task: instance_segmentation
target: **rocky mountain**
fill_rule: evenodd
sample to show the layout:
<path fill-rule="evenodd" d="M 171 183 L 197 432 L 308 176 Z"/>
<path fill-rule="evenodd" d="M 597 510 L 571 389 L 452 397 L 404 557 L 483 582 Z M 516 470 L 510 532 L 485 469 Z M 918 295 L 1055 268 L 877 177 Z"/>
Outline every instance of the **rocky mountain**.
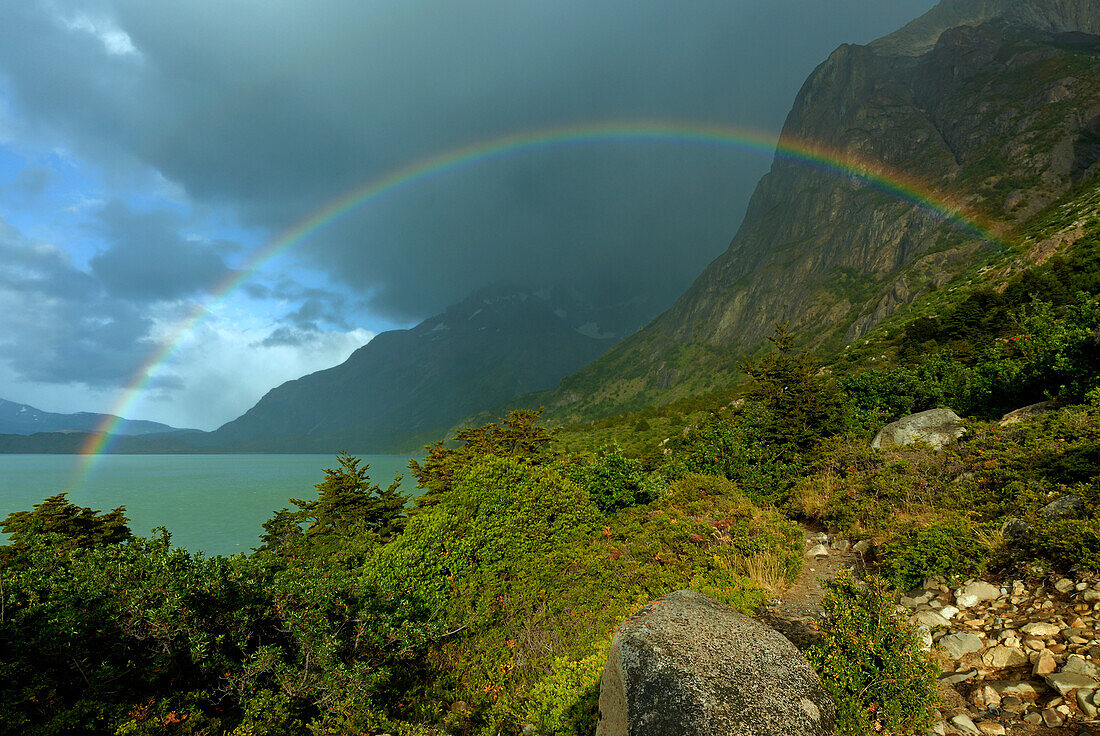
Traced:
<path fill-rule="evenodd" d="M 43 411 L 32 406 L 0 399 L 0 434 L 19 435 L 29 435 L 46 432 L 55 433 L 66 433 L 96 431 L 109 421 L 118 423 L 113 426 L 115 434 L 133 436 L 182 431 L 168 425 L 150 421 L 119 419 L 113 415 L 83 412 L 71 414 L 62 414 Z"/>
<path fill-rule="evenodd" d="M 1000 250 L 1011 249 L 1034 215 L 1096 178 L 1100 156 L 1100 4 L 1093 0 L 948 0 L 896 33 L 865 46 L 843 45 L 813 72 L 799 93 L 783 129 L 781 147 L 825 152 L 835 167 L 808 166 L 780 156 L 755 190 L 742 225 L 727 251 L 715 260 L 667 313 L 550 392 L 521 402 L 548 405 L 551 419 L 568 421 L 615 413 L 729 384 L 736 377 L 736 360 L 759 349 L 777 322 L 786 321 L 805 343 L 834 349 L 857 339 L 891 315 Z M 843 172 L 852 160 L 873 162 L 884 178 L 911 193 L 907 199 Z M 972 220 L 991 223 L 986 231 L 945 220 L 941 207 L 973 213 Z"/>
<path fill-rule="evenodd" d="M 526 392 L 552 387 L 561 378 L 587 364 L 641 324 L 639 303 L 594 306 L 573 290 L 564 287 L 524 288 L 498 286 L 484 289 L 413 328 L 381 333 L 340 365 L 286 383 L 270 391 L 251 410 L 198 441 L 222 449 L 333 452 L 342 449 L 379 451 L 411 448 L 424 441 L 433 440 L 465 416 Z"/>

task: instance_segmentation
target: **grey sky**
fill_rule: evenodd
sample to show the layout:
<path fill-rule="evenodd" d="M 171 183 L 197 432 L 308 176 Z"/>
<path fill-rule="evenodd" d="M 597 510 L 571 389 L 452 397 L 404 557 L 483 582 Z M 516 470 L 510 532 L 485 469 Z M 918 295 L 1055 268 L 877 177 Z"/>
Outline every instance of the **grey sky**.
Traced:
<path fill-rule="evenodd" d="M 611 120 L 663 119 L 729 125 L 777 132 L 801 82 L 840 42 L 869 42 L 932 8 L 934 0 L 675 0 L 468 0 L 461 2 L 400 0 L 0 0 L 0 142 L 13 150 L 59 150 L 85 163 L 106 190 L 131 188 L 131 196 L 98 203 L 87 215 L 95 254 L 69 267 L 91 279 L 98 298 L 125 317 L 118 324 L 142 339 L 142 304 L 191 298 L 225 279 L 233 259 L 232 239 L 209 221 L 273 236 L 344 192 L 424 157 L 494 137 L 551 127 Z M 594 295 L 647 296 L 651 309 L 668 305 L 733 236 L 752 188 L 770 163 L 764 156 L 675 145 L 585 145 L 510 157 L 424 182 L 346 217 L 297 246 L 301 263 L 328 272 L 332 287 L 326 296 L 304 286 L 285 291 L 284 319 L 272 327 L 272 340 L 288 343 L 320 329 L 405 324 L 424 318 L 490 281 L 534 279 L 575 283 Z M 9 206 L 66 176 L 64 167 L 29 166 L 0 191 Z M 90 332 L 85 339 L 113 350 L 118 337 Z M 150 181 L 147 202 L 133 202 L 132 187 Z M 255 284 L 247 291 L 258 299 L 272 297 L 274 286 Z"/>

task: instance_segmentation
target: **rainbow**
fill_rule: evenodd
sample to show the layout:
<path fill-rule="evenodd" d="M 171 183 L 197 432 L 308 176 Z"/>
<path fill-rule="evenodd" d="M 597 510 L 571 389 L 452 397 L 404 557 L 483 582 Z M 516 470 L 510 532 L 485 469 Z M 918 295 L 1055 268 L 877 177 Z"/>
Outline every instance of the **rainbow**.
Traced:
<path fill-rule="evenodd" d="M 253 254 L 242 268 L 209 292 L 207 302 L 196 307 L 150 355 L 121 394 L 109 418 L 90 437 L 80 451 L 85 457 L 81 474 L 88 472 L 95 457 L 107 450 L 121 417 L 132 407 L 157 368 L 171 357 L 185 336 L 203 320 L 212 306 L 254 276 L 267 262 L 350 213 L 425 182 L 431 179 L 504 159 L 562 146 L 633 144 L 696 146 L 726 149 L 769 156 L 833 174 L 876 189 L 929 212 L 980 239 L 1002 245 L 997 226 L 969 211 L 964 204 L 952 201 L 915 178 L 849 152 L 784 135 L 777 141 L 773 134 L 732 127 L 682 122 L 619 121 L 552 128 L 503 136 L 438 154 L 395 170 L 347 192 L 309 215 Z"/>

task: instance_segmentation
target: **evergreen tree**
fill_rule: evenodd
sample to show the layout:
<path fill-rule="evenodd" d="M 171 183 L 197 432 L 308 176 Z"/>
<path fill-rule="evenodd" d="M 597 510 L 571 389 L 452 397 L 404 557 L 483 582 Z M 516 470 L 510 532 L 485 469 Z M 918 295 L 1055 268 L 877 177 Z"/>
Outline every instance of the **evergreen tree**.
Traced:
<path fill-rule="evenodd" d="M 768 414 L 761 429 L 761 439 L 790 453 L 807 450 L 821 438 L 840 431 L 841 397 L 834 381 L 822 372 L 820 363 L 808 352 L 795 349 L 794 336 L 786 322 L 776 325 L 775 334 L 767 339 L 776 347 L 774 351 L 759 359 L 741 362 L 740 368 L 753 380 L 749 395 L 763 405 Z"/>
<path fill-rule="evenodd" d="M 382 541 L 387 541 L 403 529 L 405 520 L 403 509 L 408 497 L 399 492 L 400 476 L 385 490 L 370 482 L 367 463 L 360 466 L 360 459 L 342 451 L 337 457 L 339 468 L 325 468 L 325 479 L 315 486 L 319 496 L 314 500 L 289 499 L 299 510 L 288 515 L 280 512 L 263 527 L 270 534 L 285 534 L 290 531 L 286 523 L 292 519 L 297 524 L 306 524 L 305 533 L 307 537 L 338 534 L 343 535 L 363 531 L 375 534 Z"/>
<path fill-rule="evenodd" d="M 36 538 L 52 538 L 57 549 L 67 551 L 124 542 L 131 537 L 124 506 L 119 506 L 106 514 L 88 507 L 78 506 L 68 501 L 66 492 L 61 492 L 33 506 L 32 511 L 21 511 L 10 513 L 0 524 L 0 530 L 9 535 L 9 545 L 0 548 L 0 560 L 9 560 L 15 554 L 28 548 Z"/>

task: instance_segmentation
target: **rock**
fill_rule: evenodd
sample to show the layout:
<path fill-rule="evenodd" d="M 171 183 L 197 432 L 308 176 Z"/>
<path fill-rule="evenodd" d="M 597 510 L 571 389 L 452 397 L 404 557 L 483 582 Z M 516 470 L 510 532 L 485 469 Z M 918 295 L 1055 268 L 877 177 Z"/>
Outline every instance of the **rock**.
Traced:
<path fill-rule="evenodd" d="M 1043 649 L 1038 652 L 1032 671 L 1033 675 L 1042 676 L 1048 675 L 1054 673 L 1057 668 L 1057 664 L 1053 655 L 1050 651 Z"/>
<path fill-rule="evenodd" d="M 1020 538 L 1030 530 L 1030 526 L 1023 520 L 1016 518 L 1010 518 L 1002 524 L 1000 531 L 1006 537 L 1012 539 Z"/>
<path fill-rule="evenodd" d="M 1059 593 L 1066 594 L 1074 590 L 1075 586 L 1074 582 L 1067 578 L 1062 578 L 1054 583 L 1054 587 Z"/>
<path fill-rule="evenodd" d="M 961 732 L 973 736 L 977 736 L 981 733 L 970 717 L 965 714 L 960 714 L 950 718 L 950 723 Z"/>
<path fill-rule="evenodd" d="M 841 553 L 846 552 L 850 549 L 851 545 L 850 541 L 847 539 L 837 539 L 830 544 L 831 548 Z"/>
<path fill-rule="evenodd" d="M 970 607 L 981 601 L 987 601 L 996 600 L 1001 594 L 1000 589 L 988 583 L 981 581 L 976 581 L 959 588 L 955 591 L 956 603 L 960 608 Z"/>
<path fill-rule="evenodd" d="M 1085 675 L 1094 679 L 1100 679 L 1100 668 L 1095 664 L 1078 655 L 1070 655 L 1067 659 L 1065 666 L 1062 669 L 1063 672 Z"/>
<path fill-rule="evenodd" d="M 953 633 L 944 636 L 939 640 L 938 644 L 948 656 L 955 660 L 962 658 L 965 654 L 980 651 L 985 647 L 983 640 L 975 634 L 969 633 Z"/>
<path fill-rule="evenodd" d="M 912 620 L 918 625 L 928 626 L 931 630 L 938 627 L 946 627 L 950 625 L 949 621 L 938 613 L 931 610 L 919 611 L 913 615 Z"/>
<path fill-rule="evenodd" d="M 997 646 L 989 649 L 981 655 L 982 663 L 993 669 L 1001 669 L 1028 664 L 1028 660 L 1023 651 L 1015 647 L 1001 646 Z"/>
<path fill-rule="evenodd" d="M 1025 634 L 1037 637 L 1051 637 L 1060 633 L 1060 627 L 1047 622 L 1033 622 L 1021 627 L 1020 631 Z"/>
<path fill-rule="evenodd" d="M 1071 494 L 1062 497 L 1046 505 L 1039 511 L 1039 515 L 1045 518 L 1074 518 L 1082 514 L 1086 508 L 1083 500 L 1077 496 Z"/>
<path fill-rule="evenodd" d="M 1064 718 L 1057 710 L 1050 708 L 1042 710 L 1042 722 L 1049 728 L 1060 728 L 1064 722 Z"/>
<path fill-rule="evenodd" d="M 1076 690 L 1076 701 L 1079 708 L 1088 718 L 1095 718 L 1099 712 L 1095 700 L 1095 690 L 1083 689 Z"/>
<path fill-rule="evenodd" d="M 758 736 L 826 736 L 832 732 L 836 709 L 811 667 L 793 645 L 779 633 L 713 599 L 692 591 L 678 591 L 651 603 L 625 621 L 614 636 L 601 682 L 597 736 L 621 736 L 643 732 L 650 736 L 700 736 L 717 733 L 743 733 Z"/>
<path fill-rule="evenodd" d="M 532 724 L 525 724 L 523 727 L 521 732 L 522 736 L 536 736 L 537 732 L 537 728 Z"/>
<path fill-rule="evenodd" d="M 808 550 L 805 554 L 806 557 L 825 557 L 829 555 L 829 551 L 824 544 L 817 544 Z"/>
<path fill-rule="evenodd" d="M 960 612 L 959 608 L 952 606 L 948 605 L 938 609 L 938 613 L 942 616 L 947 619 L 951 619 Z"/>
<path fill-rule="evenodd" d="M 999 723 L 991 721 L 986 721 L 977 724 L 979 731 L 987 736 L 1003 736 L 1006 732 L 1005 727 Z"/>
<path fill-rule="evenodd" d="M 916 635 L 919 649 L 926 652 L 931 650 L 933 642 L 932 634 L 930 628 L 926 626 L 920 626 L 917 628 Z"/>
<path fill-rule="evenodd" d="M 929 602 L 933 597 L 933 593 L 923 591 L 919 594 L 910 596 L 903 596 L 899 599 L 899 603 L 904 606 L 911 609 L 916 608 Z"/>
<path fill-rule="evenodd" d="M 936 451 L 940 450 L 949 443 L 961 437 L 965 432 L 961 418 L 952 410 L 945 408 L 939 408 L 907 416 L 886 426 L 880 430 L 872 442 L 872 447 L 878 449 L 907 446 L 917 442 L 924 442 Z"/>
<path fill-rule="evenodd" d="M 1058 406 L 1056 400 L 1049 400 L 1040 402 L 1016 409 L 1004 415 L 998 423 L 1002 426 L 1006 426 L 1022 422 L 1040 416 L 1049 412 Z"/>
<path fill-rule="evenodd" d="M 1080 688 L 1093 689 L 1097 688 L 1097 683 L 1093 678 L 1077 673 L 1067 673 L 1063 672 L 1048 675 L 1044 678 L 1047 683 L 1061 695 L 1065 696 L 1069 691 Z"/>
<path fill-rule="evenodd" d="M 1015 697 L 1027 700 L 1034 701 L 1049 688 L 1042 682 L 1020 681 L 990 681 L 985 684 L 992 686 L 1004 699 L 1010 697 Z"/>
<path fill-rule="evenodd" d="M 968 608 L 977 605 L 980 601 L 976 596 L 963 593 L 956 595 L 956 605 L 960 608 Z"/>
<path fill-rule="evenodd" d="M 852 551 L 862 555 L 870 551 L 871 547 L 871 542 L 868 540 L 861 540 L 852 546 Z"/>
<path fill-rule="evenodd" d="M 978 676 L 978 670 L 973 669 L 968 671 L 943 676 L 938 680 L 942 683 L 951 685 L 960 684 L 968 681 Z"/>

